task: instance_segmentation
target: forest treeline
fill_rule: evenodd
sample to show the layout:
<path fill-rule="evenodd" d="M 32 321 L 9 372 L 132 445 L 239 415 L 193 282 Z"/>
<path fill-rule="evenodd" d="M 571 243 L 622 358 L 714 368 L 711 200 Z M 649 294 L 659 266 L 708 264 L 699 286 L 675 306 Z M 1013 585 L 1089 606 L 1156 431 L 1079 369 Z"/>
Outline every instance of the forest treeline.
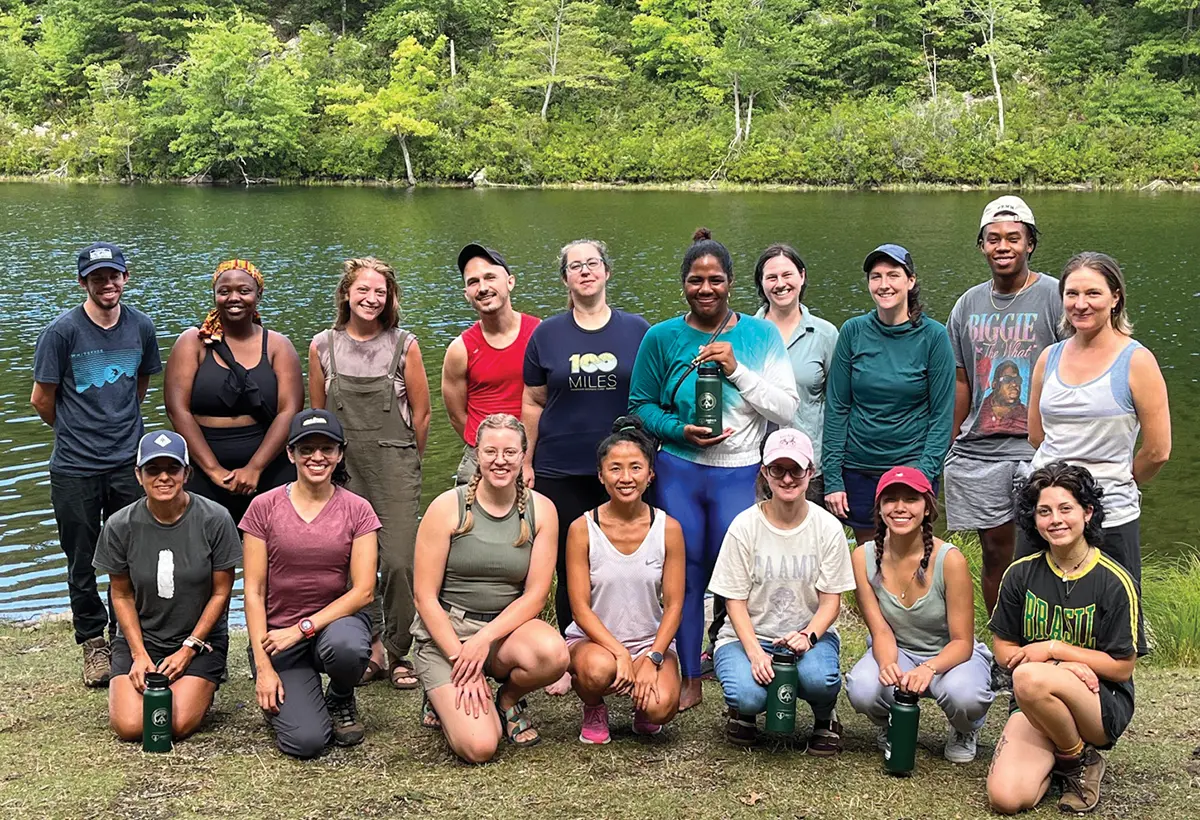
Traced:
<path fill-rule="evenodd" d="M 654 182 L 719 179 L 737 182 L 873 185 L 895 183 L 1123 184 L 1200 179 L 1200 38 L 1196 32 L 1198 0 L 453 0 L 158 0 L 0 0 L 0 174 L 140 179 L 367 179 L 461 181 L 483 174 L 491 182 L 532 184 L 569 181 Z"/>

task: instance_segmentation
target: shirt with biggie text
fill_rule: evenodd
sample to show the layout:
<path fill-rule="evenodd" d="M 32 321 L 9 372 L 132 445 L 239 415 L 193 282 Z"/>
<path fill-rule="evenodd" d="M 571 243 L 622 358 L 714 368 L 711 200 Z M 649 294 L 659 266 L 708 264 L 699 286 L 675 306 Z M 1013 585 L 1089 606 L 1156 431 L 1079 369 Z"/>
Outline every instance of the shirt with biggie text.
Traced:
<path fill-rule="evenodd" d="M 137 395 L 137 377 L 159 373 L 162 367 L 153 321 L 145 314 L 123 303 L 117 323 L 107 330 L 95 324 L 81 305 L 60 315 L 40 333 L 35 347 L 34 381 L 57 386 L 55 440 L 49 468 L 64 475 L 87 476 L 108 472 L 132 462 L 144 427 Z"/>
<path fill-rule="evenodd" d="M 267 625 L 269 629 L 290 627 L 319 611 L 344 594 L 348 587 L 351 550 L 355 538 L 381 529 L 382 524 L 367 500 L 341 487 L 334 487 L 334 494 L 311 522 L 304 521 L 296 511 L 288 493 L 290 485 L 284 485 L 257 496 L 251 502 L 239 525 L 241 531 L 265 541 L 267 554 L 267 584 L 266 603 Z"/>
<path fill-rule="evenodd" d="M 770 643 L 809 624 L 819 605 L 818 592 L 839 594 L 855 588 L 851 557 L 844 529 L 833 515 L 810 502 L 805 520 L 796 528 L 785 530 L 770 524 L 759 503 L 738 514 L 727 531 L 709 585 L 712 592 L 725 598 L 745 601 L 756 636 L 760 642 Z M 713 649 L 738 640 L 732 620 L 726 619 Z"/>
<path fill-rule="evenodd" d="M 958 299 L 947 324 L 957 367 L 965 370 L 971 389 L 971 408 L 951 447 L 951 453 L 987 461 L 1030 460 L 1034 451 L 1028 440 L 1028 407 L 1033 368 L 1042 350 L 1060 339 L 1058 327 L 1062 311 L 1058 280 L 1046 274 L 1037 274 L 1037 278 L 1021 294 L 994 294 L 991 280 L 971 288 Z"/>
<path fill-rule="evenodd" d="M 601 328 L 589 331 L 578 326 L 571 310 L 545 319 L 533 332 L 526 347 L 524 365 L 524 383 L 530 387 L 546 387 L 546 401 L 538 426 L 534 466 L 536 475 L 554 478 L 574 475 L 593 476 L 597 473 L 595 448 L 612 430 L 613 421 L 627 412 L 631 376 L 638 349 L 650 325 L 642 316 L 613 309 L 609 321 Z"/>
<path fill-rule="evenodd" d="M 242 544 L 236 527 L 227 510 L 215 502 L 191 492 L 189 503 L 180 519 L 169 525 L 160 523 L 149 510 L 147 500 L 143 498 L 119 510 L 108 519 L 100 534 L 93 561 L 95 569 L 111 574 L 128 575 L 133 588 L 135 604 L 144 644 L 153 657 L 174 653 L 193 631 L 212 595 L 213 572 L 235 568 L 241 560 Z M 210 640 L 227 637 L 227 613 L 223 613 L 207 636 Z"/>

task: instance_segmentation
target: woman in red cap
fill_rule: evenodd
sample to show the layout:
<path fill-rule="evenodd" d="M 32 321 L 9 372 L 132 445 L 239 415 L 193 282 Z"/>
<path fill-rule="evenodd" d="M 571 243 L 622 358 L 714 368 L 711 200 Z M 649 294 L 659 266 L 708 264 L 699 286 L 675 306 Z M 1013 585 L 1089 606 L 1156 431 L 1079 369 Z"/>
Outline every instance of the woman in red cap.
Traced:
<path fill-rule="evenodd" d="M 932 528 L 937 516 L 936 498 L 930 480 L 914 467 L 894 467 L 879 479 L 874 501 L 875 538 L 856 549 L 852 556 L 858 604 L 869 629 L 869 650 L 847 676 L 847 694 L 856 711 L 869 717 L 878 726 L 878 746 L 886 750 L 888 716 L 896 689 L 935 699 L 951 724 L 943 755 L 953 763 L 968 763 L 976 757 L 978 735 L 995 695 L 990 686 L 991 652 L 974 637 L 974 589 L 966 559 L 954 545 L 934 537 Z"/>

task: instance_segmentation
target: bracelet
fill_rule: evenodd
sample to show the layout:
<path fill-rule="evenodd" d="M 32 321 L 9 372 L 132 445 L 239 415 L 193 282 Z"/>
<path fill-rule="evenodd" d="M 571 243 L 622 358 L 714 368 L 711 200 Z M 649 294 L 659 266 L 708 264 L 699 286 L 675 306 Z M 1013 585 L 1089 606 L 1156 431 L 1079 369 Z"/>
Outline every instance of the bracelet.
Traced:
<path fill-rule="evenodd" d="M 930 669 L 935 675 L 939 674 L 935 667 L 933 667 L 928 661 L 924 661 L 917 665 L 920 666 L 924 666 Z"/>

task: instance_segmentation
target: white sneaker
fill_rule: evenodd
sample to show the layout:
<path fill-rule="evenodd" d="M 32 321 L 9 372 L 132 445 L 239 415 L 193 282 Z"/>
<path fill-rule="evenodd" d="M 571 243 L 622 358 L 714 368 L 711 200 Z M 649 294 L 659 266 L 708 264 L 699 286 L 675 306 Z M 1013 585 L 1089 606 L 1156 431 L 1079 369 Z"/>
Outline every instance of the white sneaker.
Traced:
<path fill-rule="evenodd" d="M 951 728 L 944 750 L 944 758 L 952 763 L 963 764 L 972 762 L 976 758 L 979 730 L 964 733 Z"/>
<path fill-rule="evenodd" d="M 889 745 L 888 734 L 889 728 L 887 724 L 877 726 L 877 732 L 876 743 L 877 747 L 880 751 L 887 752 Z"/>

